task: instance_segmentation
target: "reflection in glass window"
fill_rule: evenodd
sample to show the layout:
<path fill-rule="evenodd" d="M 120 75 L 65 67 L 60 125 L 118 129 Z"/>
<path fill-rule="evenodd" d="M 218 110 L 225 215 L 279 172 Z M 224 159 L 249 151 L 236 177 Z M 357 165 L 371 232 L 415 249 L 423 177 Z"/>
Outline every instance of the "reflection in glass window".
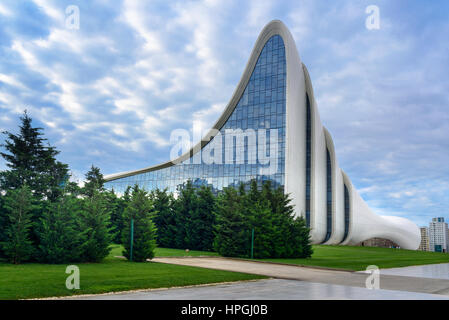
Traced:
<path fill-rule="evenodd" d="M 224 129 L 240 129 L 244 130 L 251 129 L 277 129 L 279 138 L 278 153 L 278 170 L 273 174 L 261 176 L 258 174 L 261 164 L 248 161 L 255 155 L 247 151 L 258 147 L 258 140 L 252 141 L 245 139 L 244 150 L 238 150 L 234 147 L 233 163 L 227 163 L 223 154 L 222 164 L 195 164 L 189 159 L 171 167 L 161 169 L 151 172 L 143 173 L 107 182 L 105 186 L 109 189 L 113 189 L 119 193 L 123 193 L 127 187 L 137 184 L 149 191 L 158 188 L 162 189 L 166 188 L 171 192 L 176 192 L 178 186 L 190 178 L 195 186 L 207 185 L 211 187 L 213 192 L 217 192 L 228 186 L 237 187 L 241 182 L 245 183 L 256 177 L 260 185 L 264 180 L 271 180 L 273 187 L 283 186 L 285 169 L 285 143 L 286 83 L 285 50 L 282 38 L 278 35 L 274 35 L 266 43 L 260 55 L 247 85 L 235 109 L 220 130 L 224 149 L 226 138 Z M 235 153 L 243 151 L 244 159 L 242 164 L 236 163 Z M 218 136 L 211 140 L 210 145 Z"/>

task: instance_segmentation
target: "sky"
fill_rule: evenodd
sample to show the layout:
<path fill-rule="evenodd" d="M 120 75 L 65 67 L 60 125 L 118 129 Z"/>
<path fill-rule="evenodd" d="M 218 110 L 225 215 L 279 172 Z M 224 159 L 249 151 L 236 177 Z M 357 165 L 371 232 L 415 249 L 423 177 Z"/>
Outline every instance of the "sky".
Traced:
<path fill-rule="evenodd" d="M 174 129 L 192 130 L 193 125 L 207 128 L 217 120 L 228 102 L 242 74 L 258 35 L 264 26 L 273 19 L 281 19 L 292 32 L 302 61 L 309 70 L 321 119 L 332 135 L 339 164 L 367 203 L 377 214 L 407 217 L 419 225 L 427 225 L 432 217 L 449 217 L 449 2 L 445 0 L 424 1 L 396 0 L 306 0 L 284 1 L 277 0 L 235 1 L 152 1 L 0 0 L 0 130 L 17 131 L 20 116 L 26 108 L 35 125 L 42 127 L 49 142 L 61 151 L 58 160 L 69 164 L 74 180 L 81 181 L 92 164 L 99 167 L 106 174 L 142 168 L 169 160 L 171 147 L 170 134 Z M 379 29 L 368 29 L 365 22 L 369 15 L 365 9 L 372 4 L 379 8 Z M 79 8 L 79 29 L 76 24 L 71 5 Z M 7 167 L 0 158 L 0 171 Z"/>

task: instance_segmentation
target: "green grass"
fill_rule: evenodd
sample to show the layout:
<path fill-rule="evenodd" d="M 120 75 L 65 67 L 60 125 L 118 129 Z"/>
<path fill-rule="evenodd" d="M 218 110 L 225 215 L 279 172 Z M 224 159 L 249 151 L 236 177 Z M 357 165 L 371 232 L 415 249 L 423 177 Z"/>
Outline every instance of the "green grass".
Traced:
<path fill-rule="evenodd" d="M 113 256 L 122 255 L 120 246 L 115 245 L 110 255 L 101 263 L 82 263 L 76 264 L 80 269 L 80 290 L 69 290 L 64 286 L 68 274 L 65 273 L 66 265 L 30 264 L 14 265 L 0 262 L 0 299 L 16 299 L 37 298 L 55 296 L 68 296 L 76 294 L 90 294 L 150 288 L 159 288 L 202 284 L 266 278 L 261 276 L 232 272 L 150 262 L 144 263 L 132 263 L 122 259 L 118 259 Z M 158 249 L 156 254 L 176 256 L 181 254 L 184 250 Z M 200 251 L 194 254 L 200 255 Z"/>
<path fill-rule="evenodd" d="M 370 247 L 334 246 L 313 245 L 314 253 L 311 258 L 305 259 L 264 259 L 261 261 L 270 261 L 280 263 L 296 264 L 310 266 L 318 266 L 332 268 L 336 268 L 356 271 L 365 270 L 368 265 L 375 265 L 381 268 L 386 268 L 403 267 L 417 265 L 444 263 L 449 263 L 449 254 L 443 253 L 416 251 L 397 249 Z"/>
<path fill-rule="evenodd" d="M 210 256 L 217 256 L 219 255 L 215 252 L 200 251 L 190 250 L 187 253 L 185 250 L 179 249 L 160 248 L 156 248 L 155 251 L 155 256 L 158 257 L 183 257 Z M 122 254 L 123 246 L 119 245 L 113 245 L 112 248 L 110 256 L 122 256 Z"/>

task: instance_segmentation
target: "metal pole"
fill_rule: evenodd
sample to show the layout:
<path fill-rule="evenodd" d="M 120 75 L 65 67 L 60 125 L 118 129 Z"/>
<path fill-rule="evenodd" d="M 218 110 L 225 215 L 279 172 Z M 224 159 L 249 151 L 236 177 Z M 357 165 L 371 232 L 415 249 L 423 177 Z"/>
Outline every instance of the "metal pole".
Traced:
<path fill-rule="evenodd" d="M 251 259 L 253 259 L 253 255 L 254 243 L 254 227 L 252 230 L 251 246 Z"/>
<path fill-rule="evenodd" d="M 131 224 L 130 241 L 130 260 L 132 263 L 133 259 L 133 246 L 134 230 L 134 221 L 135 220 L 131 219 Z"/>

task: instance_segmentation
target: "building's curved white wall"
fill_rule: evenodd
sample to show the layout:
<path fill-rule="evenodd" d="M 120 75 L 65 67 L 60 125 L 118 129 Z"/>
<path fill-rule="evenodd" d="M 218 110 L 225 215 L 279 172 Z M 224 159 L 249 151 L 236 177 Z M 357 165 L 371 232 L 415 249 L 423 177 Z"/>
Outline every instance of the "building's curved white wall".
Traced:
<path fill-rule="evenodd" d="M 248 82 L 257 61 L 259 55 L 268 39 L 275 34 L 281 36 L 284 42 L 286 57 L 287 81 L 286 86 L 286 132 L 285 191 L 291 195 L 296 215 L 305 217 L 306 199 L 306 96 L 310 100 L 312 128 L 311 159 L 311 209 L 310 216 L 311 238 L 313 243 L 322 243 L 325 239 L 327 227 L 326 192 L 327 187 L 326 170 L 327 165 L 326 148 L 330 151 L 332 163 L 332 193 L 333 197 L 332 216 L 332 234 L 326 244 L 345 244 L 352 245 L 371 238 L 376 237 L 392 240 L 405 249 L 417 249 L 420 242 L 420 235 L 419 228 L 409 220 L 398 217 L 379 216 L 373 213 L 356 191 L 348 177 L 339 167 L 333 142 L 330 134 L 322 125 L 314 95 L 311 81 L 307 69 L 301 62 L 295 42 L 290 32 L 281 21 L 275 20 L 265 26 L 257 40 L 243 74 L 225 110 L 206 137 L 213 137 L 216 129 L 220 129 L 235 108 Z M 105 176 L 105 180 L 109 181 L 137 174 L 164 168 L 187 159 L 200 150 L 210 139 L 203 139 L 189 151 L 182 155 L 178 159 L 143 169 Z M 350 206 L 350 220 L 348 237 L 344 240 L 345 222 L 344 183 L 348 187 Z"/>
<path fill-rule="evenodd" d="M 296 46 L 290 33 L 283 23 L 279 21 L 272 21 L 264 29 L 274 29 L 283 37 L 287 55 L 287 136 L 288 140 L 286 162 L 286 191 L 292 195 L 297 215 L 305 216 L 305 177 L 306 125 L 306 93 L 309 97 L 311 109 L 312 133 L 311 182 L 311 238 L 313 243 L 321 243 L 325 239 L 327 227 L 326 192 L 327 183 L 326 178 L 326 148 L 329 149 L 332 165 L 332 234 L 326 244 L 344 244 L 356 244 L 375 237 L 389 239 L 404 248 L 414 250 L 418 248 L 420 241 L 419 227 L 405 218 L 380 216 L 373 213 L 359 195 L 346 175 L 339 167 L 333 142 L 330 134 L 322 125 L 307 68 L 303 64 L 300 73 L 298 66 L 300 61 Z M 345 227 L 345 214 L 344 183 L 346 183 L 349 192 L 350 210 L 350 224 L 347 238 L 344 240 Z"/>
<path fill-rule="evenodd" d="M 324 244 L 339 244 L 343 240 L 344 230 L 344 196 L 343 181 L 341 173 L 336 156 L 335 147 L 331 136 L 327 129 L 323 128 L 327 148 L 329 151 L 331 161 L 332 177 L 332 234 L 329 240 Z M 327 175 L 327 169 L 326 172 Z"/>
<path fill-rule="evenodd" d="M 305 65 L 302 64 L 306 85 L 306 92 L 309 98 L 311 113 L 312 130 L 311 159 L 311 219 L 310 223 L 311 231 L 311 238 L 313 243 L 320 243 L 325 240 L 327 223 L 326 222 L 326 189 L 327 185 L 326 178 L 326 142 L 325 135 L 315 99 L 312 85 L 308 71 Z M 305 122 L 306 117 L 301 121 Z"/>

